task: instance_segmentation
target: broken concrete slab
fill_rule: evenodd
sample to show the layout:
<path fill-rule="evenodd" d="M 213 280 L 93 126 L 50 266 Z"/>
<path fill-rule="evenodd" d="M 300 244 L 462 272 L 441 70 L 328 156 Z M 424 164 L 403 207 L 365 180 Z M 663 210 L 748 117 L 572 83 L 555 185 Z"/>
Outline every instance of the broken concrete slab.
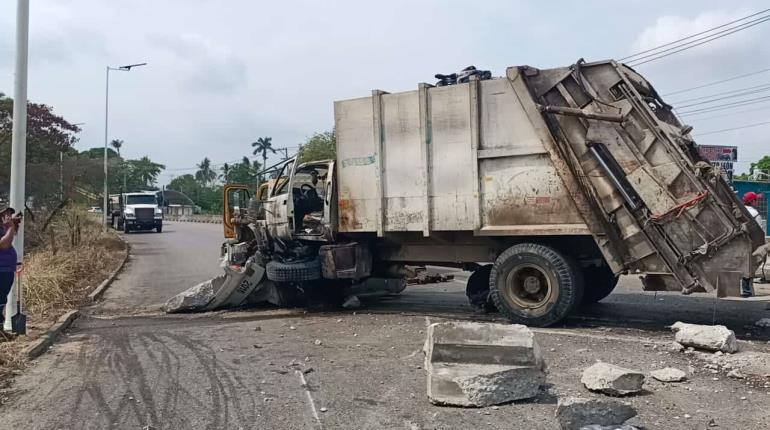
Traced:
<path fill-rule="evenodd" d="M 630 405 L 624 402 L 608 399 L 594 399 L 570 397 L 566 399 L 559 399 L 557 406 L 555 415 L 560 425 L 563 430 L 578 430 L 586 428 L 605 428 L 605 426 L 613 426 L 607 428 L 618 428 L 615 426 L 622 426 L 624 422 L 633 417 L 637 414 L 636 410 Z"/>
<path fill-rule="evenodd" d="M 162 310 L 168 313 L 191 312 L 202 310 L 214 299 L 215 293 L 226 279 L 226 275 L 221 275 L 217 277 L 199 284 L 172 297 L 162 306 Z"/>
<path fill-rule="evenodd" d="M 526 326 L 488 323 L 464 322 L 434 323 L 429 326 L 425 345 L 427 378 L 427 392 L 430 401 L 435 404 L 471 407 L 483 407 L 536 396 L 545 380 L 545 364 L 533 334 Z"/>
<path fill-rule="evenodd" d="M 621 396 L 635 393 L 641 391 L 645 379 L 645 375 L 638 371 L 624 368 L 607 363 L 601 362 L 597 362 L 583 372 L 581 381 L 587 389 L 615 396 Z"/>
<path fill-rule="evenodd" d="M 650 372 L 650 376 L 659 381 L 664 382 L 680 382 L 685 380 L 687 376 L 686 372 L 679 369 L 669 367 L 665 368 L 656 370 Z"/>
<path fill-rule="evenodd" d="M 706 325 L 690 324 L 681 322 L 677 322 L 670 327 L 675 333 L 675 341 L 683 345 L 713 351 L 719 351 L 732 353 L 738 351 L 735 333 L 724 326 L 720 325 Z"/>
<path fill-rule="evenodd" d="M 754 325 L 760 327 L 766 328 L 770 328 L 770 318 L 761 318 L 761 319 L 755 322 Z"/>

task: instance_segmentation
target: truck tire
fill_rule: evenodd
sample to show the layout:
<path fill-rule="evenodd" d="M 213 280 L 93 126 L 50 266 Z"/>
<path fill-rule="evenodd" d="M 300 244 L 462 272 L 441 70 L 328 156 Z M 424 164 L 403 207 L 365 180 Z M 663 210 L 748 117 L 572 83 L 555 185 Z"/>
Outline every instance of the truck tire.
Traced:
<path fill-rule="evenodd" d="M 158 225 L 157 227 L 156 225 L 156 232 L 158 233 L 162 233 L 162 225 Z"/>
<path fill-rule="evenodd" d="M 597 303 L 607 297 L 613 291 L 617 284 L 619 279 L 607 266 L 602 266 L 598 267 L 589 267 L 583 270 L 584 284 L 584 289 L 582 301 L 583 306 Z"/>
<path fill-rule="evenodd" d="M 544 327 L 555 324 L 569 314 L 582 299 L 582 274 L 572 259 L 547 246 L 531 243 L 521 243 L 513 246 L 504 251 L 496 260 L 491 270 L 489 279 L 490 297 L 499 311 L 512 322 L 524 324 L 529 326 Z"/>
<path fill-rule="evenodd" d="M 130 228 L 127 222 L 124 221 L 123 224 L 123 231 L 126 235 L 127 234 L 130 232 Z"/>
<path fill-rule="evenodd" d="M 469 303 L 475 308 L 487 312 L 491 312 L 495 310 L 495 306 L 490 297 L 490 286 L 489 279 L 492 267 L 493 265 L 489 264 L 481 267 L 476 270 L 469 276 L 466 287 L 466 296 L 468 297 Z"/>
<path fill-rule="evenodd" d="M 320 260 L 317 258 L 309 261 L 285 263 L 274 261 L 270 261 L 266 266 L 267 279 L 277 282 L 296 282 L 309 281 L 321 279 L 321 267 Z"/>

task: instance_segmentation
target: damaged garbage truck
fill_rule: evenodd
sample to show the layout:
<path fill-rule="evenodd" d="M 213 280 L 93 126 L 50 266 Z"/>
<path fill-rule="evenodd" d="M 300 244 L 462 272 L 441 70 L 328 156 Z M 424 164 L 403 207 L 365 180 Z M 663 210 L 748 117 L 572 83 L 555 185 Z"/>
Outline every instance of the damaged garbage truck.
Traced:
<path fill-rule="evenodd" d="M 341 294 L 363 284 L 399 290 L 406 265 L 432 264 L 473 270 L 467 285 L 468 298 L 477 306 L 493 306 L 513 322 L 544 327 L 558 322 L 579 305 L 600 301 L 613 290 L 621 274 L 641 274 L 645 291 L 711 292 L 719 297 L 739 296 L 740 279 L 752 277 L 765 237 L 717 169 L 699 157 L 688 126 L 682 124 L 649 82 L 629 67 L 614 61 L 579 62 L 571 66 L 544 70 L 526 66 L 507 68 L 506 76 L 447 86 L 418 85 L 417 90 L 395 93 L 375 90 L 370 96 L 334 102 L 337 159 L 298 163 L 296 159 L 287 160 L 271 183 L 254 196 L 244 186 L 225 187 L 225 230 L 231 239 L 223 246 L 229 270 L 252 271 L 231 287 L 242 290 L 236 301 L 247 295 L 280 304 L 287 297 L 319 290 Z"/>

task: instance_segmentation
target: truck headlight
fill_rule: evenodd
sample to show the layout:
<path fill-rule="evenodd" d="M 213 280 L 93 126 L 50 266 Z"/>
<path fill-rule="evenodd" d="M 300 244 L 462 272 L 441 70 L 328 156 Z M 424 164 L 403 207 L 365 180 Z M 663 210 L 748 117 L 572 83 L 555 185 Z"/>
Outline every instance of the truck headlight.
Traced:
<path fill-rule="evenodd" d="M 126 218 L 134 218 L 135 216 L 134 210 L 132 209 L 126 208 L 125 210 L 125 214 Z"/>

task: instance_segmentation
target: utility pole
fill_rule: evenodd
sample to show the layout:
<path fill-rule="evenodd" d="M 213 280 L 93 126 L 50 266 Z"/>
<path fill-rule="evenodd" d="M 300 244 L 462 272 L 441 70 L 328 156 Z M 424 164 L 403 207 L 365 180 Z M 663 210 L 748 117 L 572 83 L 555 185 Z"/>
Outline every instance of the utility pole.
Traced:
<path fill-rule="evenodd" d="M 108 208 L 108 129 L 109 107 L 109 81 L 110 71 L 123 71 L 127 72 L 136 67 L 144 66 L 148 63 L 137 63 L 139 64 L 134 64 L 117 67 L 106 66 L 106 77 L 105 100 L 105 113 L 104 136 L 104 151 L 103 170 L 104 174 L 103 195 L 103 221 L 102 226 L 105 231 L 107 230 Z"/>
<path fill-rule="evenodd" d="M 10 200 L 11 206 L 21 213 L 25 211 L 26 142 L 27 122 L 27 97 L 28 63 L 29 4 L 29 0 L 17 0 L 16 39 L 16 47 L 12 137 L 11 157 Z M 21 310 L 17 308 L 17 299 L 20 293 L 20 278 L 17 276 L 9 294 L 5 310 L 4 330 L 12 330 L 11 317 Z M 23 263 L 24 247 L 24 223 L 22 222 L 12 244 L 17 251 L 17 263 Z"/>

